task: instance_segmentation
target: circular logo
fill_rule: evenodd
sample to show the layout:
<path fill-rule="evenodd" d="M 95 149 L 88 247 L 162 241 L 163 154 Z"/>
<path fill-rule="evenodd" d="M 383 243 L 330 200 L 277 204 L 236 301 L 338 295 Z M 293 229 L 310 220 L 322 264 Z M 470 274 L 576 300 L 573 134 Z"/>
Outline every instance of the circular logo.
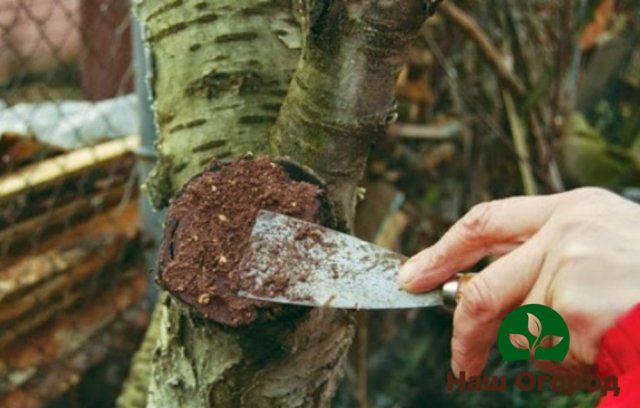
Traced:
<path fill-rule="evenodd" d="M 499 350 L 504 360 L 510 361 L 523 360 L 547 360 L 562 361 L 568 352 L 570 341 L 570 334 L 564 319 L 554 310 L 546 306 L 538 304 L 528 304 L 519 307 L 508 314 L 503 321 L 498 332 L 498 342 Z"/>

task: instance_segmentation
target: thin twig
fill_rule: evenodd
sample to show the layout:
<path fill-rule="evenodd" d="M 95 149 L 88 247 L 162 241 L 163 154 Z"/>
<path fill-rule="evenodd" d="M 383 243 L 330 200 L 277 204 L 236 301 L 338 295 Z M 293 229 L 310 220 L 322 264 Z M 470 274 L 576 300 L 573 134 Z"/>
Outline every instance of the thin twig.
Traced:
<path fill-rule="evenodd" d="M 511 92 L 519 97 L 525 96 L 526 88 L 522 82 L 508 67 L 505 63 L 505 58 L 496 46 L 492 42 L 472 16 L 460 9 L 449 1 L 445 1 L 440 5 L 439 10 L 444 16 L 459 26 L 470 38 L 479 49 L 483 55 L 494 68 L 499 79 L 504 82 Z"/>
<path fill-rule="evenodd" d="M 573 47 L 570 65 L 567 72 L 567 79 L 566 83 L 569 102 L 571 107 L 574 107 L 576 103 L 577 86 L 577 82 L 579 74 L 582 55 L 582 50 L 579 43 L 573 44 Z M 580 0 L 577 13 L 577 23 L 582 22 L 585 17 L 587 9 L 587 0 Z"/>
<path fill-rule="evenodd" d="M 512 96 L 508 92 L 503 90 L 502 92 L 505 106 L 510 126 L 516 152 L 519 159 L 518 164 L 521 175 L 525 194 L 534 196 L 537 192 L 537 188 L 535 180 L 533 176 L 529 155 L 529 151 L 526 139 L 526 132 L 520 118 L 517 113 Z"/>
<path fill-rule="evenodd" d="M 555 159 L 553 150 L 550 145 L 550 141 L 549 137 L 545 137 L 543 130 L 540 124 L 540 120 L 535 112 L 529 112 L 528 116 L 530 129 L 536 140 L 538 146 L 540 166 L 546 168 L 547 172 L 547 186 L 554 192 L 561 192 L 565 190 L 564 183 L 557 163 Z"/>
<path fill-rule="evenodd" d="M 465 125 L 461 122 L 453 120 L 441 125 L 425 125 L 401 123 L 395 123 L 389 126 L 388 132 L 392 135 L 403 138 L 416 139 L 439 140 L 448 140 L 462 135 L 466 129 Z"/>

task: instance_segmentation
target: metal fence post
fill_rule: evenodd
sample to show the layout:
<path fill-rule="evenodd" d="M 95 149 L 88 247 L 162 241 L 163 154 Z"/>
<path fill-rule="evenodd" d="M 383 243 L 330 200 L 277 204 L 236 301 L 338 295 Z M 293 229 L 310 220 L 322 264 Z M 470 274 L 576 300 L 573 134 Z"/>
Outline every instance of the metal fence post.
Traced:
<path fill-rule="evenodd" d="M 135 88 L 137 96 L 140 131 L 142 141 L 138 156 L 139 156 L 138 165 L 140 176 L 140 182 L 143 184 L 155 162 L 155 144 L 156 136 L 152 108 L 152 98 L 148 83 L 148 76 L 151 72 L 150 61 L 146 53 L 143 38 L 143 32 L 144 28 L 133 12 L 131 13 L 132 27 L 133 57 L 135 80 Z M 162 230 L 162 221 L 164 217 L 164 211 L 158 211 L 154 209 L 147 195 L 143 193 L 139 195 L 139 202 L 142 218 L 145 237 L 152 241 L 145 252 L 145 257 L 148 270 L 153 271 L 155 267 L 155 261 Z M 155 299 L 157 289 L 153 279 L 153 273 L 149 273 L 149 288 L 148 292 L 151 299 Z"/>

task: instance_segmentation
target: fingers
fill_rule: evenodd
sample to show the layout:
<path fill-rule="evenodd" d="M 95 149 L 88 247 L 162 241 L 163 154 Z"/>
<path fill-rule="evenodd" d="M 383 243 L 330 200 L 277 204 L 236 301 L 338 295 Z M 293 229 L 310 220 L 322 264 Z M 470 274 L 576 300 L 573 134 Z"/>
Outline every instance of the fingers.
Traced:
<path fill-rule="evenodd" d="M 517 249 L 494 262 L 472 279 L 463 289 L 462 298 L 455 311 L 453 320 L 452 355 L 451 367 L 454 374 L 464 371 L 467 377 L 479 374 L 486 364 L 489 352 L 496 339 L 498 330 L 502 317 L 525 299 L 535 282 L 543 259 L 542 252 L 536 240 L 532 239 Z"/>
<path fill-rule="evenodd" d="M 429 290 L 440 284 L 456 273 L 474 264 L 488 254 L 502 254 L 524 242 L 539 230 L 548 220 L 563 195 L 555 195 L 528 197 L 516 197 L 479 204 L 473 208 L 450 229 L 436 244 L 412 257 L 403 267 L 399 277 L 400 283 L 407 291 L 418 292 Z"/>

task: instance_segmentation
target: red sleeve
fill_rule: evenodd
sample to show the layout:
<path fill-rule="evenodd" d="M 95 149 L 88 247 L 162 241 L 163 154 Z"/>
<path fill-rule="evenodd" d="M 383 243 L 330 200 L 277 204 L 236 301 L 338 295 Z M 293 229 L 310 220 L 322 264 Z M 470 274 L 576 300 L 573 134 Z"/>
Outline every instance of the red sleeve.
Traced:
<path fill-rule="evenodd" d="M 596 363 L 597 371 L 599 376 L 617 375 L 620 392 L 617 397 L 610 392 L 602 398 L 598 406 L 602 408 L 623 407 L 640 407 L 640 304 L 638 304 L 612 326 L 604 335 L 601 341 Z"/>

